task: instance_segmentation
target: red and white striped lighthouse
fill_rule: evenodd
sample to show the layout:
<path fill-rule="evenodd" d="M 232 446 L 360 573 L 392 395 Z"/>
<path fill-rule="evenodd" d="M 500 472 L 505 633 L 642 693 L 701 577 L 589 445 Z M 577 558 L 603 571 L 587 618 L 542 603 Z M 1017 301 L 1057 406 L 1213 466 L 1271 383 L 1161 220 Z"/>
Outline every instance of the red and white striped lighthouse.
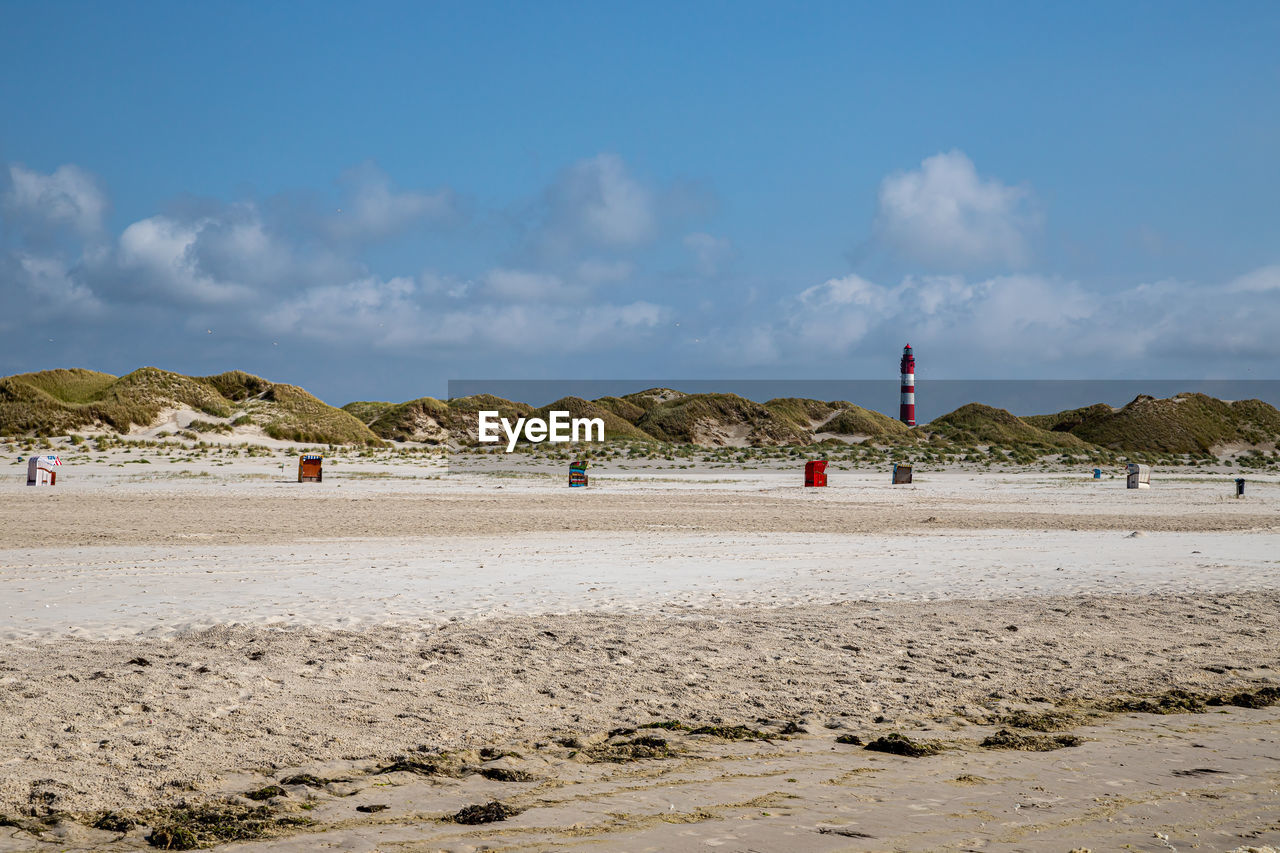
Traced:
<path fill-rule="evenodd" d="M 904 349 L 900 365 L 901 380 L 900 395 L 900 421 L 911 427 L 916 426 L 915 411 L 915 361 L 911 346 L 907 344 Z"/>

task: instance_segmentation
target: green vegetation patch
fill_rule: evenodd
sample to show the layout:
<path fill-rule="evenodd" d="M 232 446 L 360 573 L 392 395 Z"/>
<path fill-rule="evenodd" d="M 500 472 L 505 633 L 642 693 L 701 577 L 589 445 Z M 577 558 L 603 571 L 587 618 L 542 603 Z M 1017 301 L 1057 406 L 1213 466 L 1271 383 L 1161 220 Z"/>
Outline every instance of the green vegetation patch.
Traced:
<path fill-rule="evenodd" d="M 764 404 L 766 408 L 786 418 L 802 428 L 808 429 L 811 423 L 825 421 L 841 408 L 852 404 L 838 403 L 831 403 L 805 398 L 774 398 Z"/>
<path fill-rule="evenodd" d="M 365 425 L 348 413 L 327 405 L 304 390 L 292 385 L 272 384 L 271 388 L 259 397 L 260 402 L 252 408 L 251 412 L 270 438 L 308 444 L 380 444 L 381 440 Z"/>
<path fill-rule="evenodd" d="M 807 445 L 813 440 L 809 431 L 762 405 L 733 394 L 699 394 L 682 396 L 654 405 L 637 421 L 636 426 L 660 441 L 709 445 L 724 444 L 734 439 L 753 445 Z"/>
<path fill-rule="evenodd" d="M 52 436 L 105 426 L 120 433 L 152 425 L 164 409 L 186 408 L 219 418 L 254 414 L 270 437 L 315 444 L 377 444 L 381 442 L 366 426 L 349 413 L 333 408 L 295 386 L 281 385 L 238 371 L 207 377 L 191 377 L 146 366 L 120 378 L 85 370 L 58 370 L 0 378 L 0 434 Z M 228 431 L 230 426 L 197 419 L 192 428 L 204 431 Z"/>
<path fill-rule="evenodd" d="M 1040 449 L 1046 452 L 1067 449 L 1087 450 L 1087 442 L 1072 434 L 1041 429 L 1005 410 L 977 403 L 970 403 L 927 424 L 928 431 L 943 436 L 959 444 L 979 444 Z"/>
<path fill-rule="evenodd" d="M 1184 393 L 1165 399 L 1141 395 L 1117 411 L 1100 404 L 1050 415 L 1028 417 L 1028 422 L 1045 429 L 1071 434 L 1098 446 L 1127 452 L 1201 454 L 1227 443 L 1267 444 L 1280 440 L 1280 411 L 1260 400 L 1223 401 L 1198 393 Z"/>
<path fill-rule="evenodd" d="M 287 791 L 279 785 L 273 785 L 264 786 L 266 787 L 243 793 L 246 798 L 256 801 L 264 801 L 276 797 L 287 796 Z"/>
<path fill-rule="evenodd" d="M 414 441 L 432 443 L 440 443 L 459 436 L 451 435 L 451 429 L 455 431 L 462 427 L 468 419 L 454 415 L 448 404 L 434 398 L 426 397 L 399 404 L 349 404 L 349 406 L 385 406 L 376 412 L 371 409 L 366 410 L 366 415 L 373 415 L 368 420 L 361 418 L 375 434 L 384 439 L 396 441 Z"/>
<path fill-rule="evenodd" d="M 646 412 L 666 402 L 690 396 L 686 393 L 666 388 L 653 388 L 622 396 L 621 400 Z"/>
<path fill-rule="evenodd" d="M 611 412 L 629 422 L 633 424 L 643 415 L 646 409 L 627 400 L 612 396 L 607 396 L 594 401 L 596 405 Z"/>
<path fill-rule="evenodd" d="M 795 424 L 800 429 L 837 435 L 899 439 L 911 436 L 910 428 L 898 421 L 883 414 L 857 406 L 847 401 L 835 401 L 825 402 L 802 398 L 776 398 L 765 403 L 765 407 Z"/>
<path fill-rule="evenodd" d="M 575 397 L 565 397 L 535 411 L 534 416 L 549 420 L 551 411 L 568 411 L 571 418 L 600 418 L 604 423 L 604 436 L 607 441 L 620 440 L 650 442 L 655 441 L 654 437 L 642 430 L 629 420 L 617 414 L 610 408 Z"/>
<path fill-rule="evenodd" d="M 118 379 L 114 375 L 78 368 L 57 369 L 17 375 L 10 378 L 36 387 L 55 399 L 66 403 L 79 404 L 93 401 L 109 386 Z"/>

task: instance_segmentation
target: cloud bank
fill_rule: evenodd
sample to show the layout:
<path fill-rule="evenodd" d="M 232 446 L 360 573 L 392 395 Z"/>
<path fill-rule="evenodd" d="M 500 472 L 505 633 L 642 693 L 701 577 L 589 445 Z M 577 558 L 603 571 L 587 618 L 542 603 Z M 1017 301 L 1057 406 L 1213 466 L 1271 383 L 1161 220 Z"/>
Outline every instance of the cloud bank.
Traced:
<path fill-rule="evenodd" d="M 236 360 L 256 347 L 295 353 L 286 378 L 323 390 L 334 364 L 343 363 L 353 384 L 392 375 L 401 397 L 437 388 L 449 376 L 572 374 L 579 376 L 734 376 L 760 371 L 815 377 L 867 375 L 882 364 L 891 376 L 901 344 L 908 339 L 924 353 L 935 376 L 1237 375 L 1242 358 L 1270 376 L 1280 367 L 1280 264 L 1208 281 L 1169 279 L 1103 285 L 1031 270 L 1038 221 L 1030 191 L 981 174 L 962 152 L 950 151 L 882 179 L 871 238 L 890 248 L 912 272 L 885 280 L 850 271 L 819 281 L 770 280 L 753 274 L 745 248 L 708 222 L 714 206 L 668 203 L 681 192 L 640 177 L 616 154 L 600 154 L 565 166 L 538 192 L 505 208 L 522 211 L 515 229 L 484 231 L 501 213 L 471 215 L 455 189 L 401 187 L 370 163 L 338 176 L 334 202 L 303 196 L 189 204 L 110 228 L 111 201 L 98 178 L 71 164 L 45 173 L 12 163 L 0 172 L 0 284 L 9 310 L 0 316 L 2 373 L 74 363 L 97 368 L 95 354 L 112 353 L 129 367 L 179 356 L 216 368 L 274 369 Z M 448 247 L 481 231 L 479 262 L 455 263 Z M 400 367 L 425 364 L 419 379 Z"/>

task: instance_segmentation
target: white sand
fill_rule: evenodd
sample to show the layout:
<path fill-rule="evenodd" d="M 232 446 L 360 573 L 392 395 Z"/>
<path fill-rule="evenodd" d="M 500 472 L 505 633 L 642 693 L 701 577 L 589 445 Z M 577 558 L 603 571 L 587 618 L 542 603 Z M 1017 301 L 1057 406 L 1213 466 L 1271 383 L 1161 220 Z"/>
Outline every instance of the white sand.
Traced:
<path fill-rule="evenodd" d="M 287 850 L 477 849 L 488 844 L 536 851 L 578 842 L 603 850 L 789 850 L 967 848 L 991 850 L 1164 849 L 1155 832 L 1190 850 L 1280 842 L 1279 710 L 1233 710 L 1172 718 L 1099 717 L 1080 730 L 1086 746 L 1046 754 L 995 753 L 976 747 L 1000 714 L 1022 707 L 1083 706 L 1171 688 L 1226 692 L 1276 684 L 1280 658 L 1274 632 L 1280 593 L 1280 482 L 1251 475 L 1247 500 L 1231 499 L 1230 476 L 1158 471 L 1153 490 L 1137 492 L 1075 472 L 923 471 L 912 488 L 890 488 L 885 471 L 834 471 L 830 489 L 803 490 L 796 471 L 598 467 L 589 490 L 567 490 L 559 474 L 442 476 L 442 467 L 349 456 L 328 462 L 324 484 L 295 484 L 279 458 L 155 457 L 146 466 L 117 451 L 92 464 L 68 459 L 53 490 L 0 483 L 0 814 L 24 815 L 0 851 L 144 846 L 142 828 L 122 841 L 57 814 L 145 807 L 234 794 L 300 770 L 354 780 L 324 791 L 297 788 L 274 806 L 285 813 L 311 798 L 318 831 L 243 846 Z M 554 737 L 600 738 L 611 728 L 664 718 L 733 723 L 801 719 L 810 733 L 763 746 L 677 738 L 690 753 L 679 761 L 587 766 Z M 533 784 L 366 774 L 399 753 L 508 744 L 545 780 Z M 836 731 L 950 739 L 955 751 L 919 762 L 834 748 Z M 431 818 L 493 796 L 530 809 L 517 819 L 477 830 L 438 824 Z M 867 832 L 874 842 L 819 832 L 821 826 Z M 389 803 L 383 814 L 355 813 L 359 803 Z M 1221 769 L 1196 779 L 1172 770 Z"/>
<path fill-rule="evenodd" d="M 260 546 L 92 547 L 0 551 L 0 638 L 15 639 L 67 634 L 92 638 L 122 638 L 134 635 L 169 636 L 216 625 L 352 627 L 502 615 L 595 612 L 661 613 L 680 609 L 873 601 L 1013 598 L 1036 595 L 1226 592 L 1275 588 L 1280 572 L 1280 536 L 1230 533 L 1151 533 L 1138 537 L 1114 531 L 988 531 L 981 534 L 928 532 L 913 536 L 798 534 L 653 535 L 585 532 L 568 537 L 551 533 L 522 534 L 519 538 L 471 536 L 344 540 Z"/>

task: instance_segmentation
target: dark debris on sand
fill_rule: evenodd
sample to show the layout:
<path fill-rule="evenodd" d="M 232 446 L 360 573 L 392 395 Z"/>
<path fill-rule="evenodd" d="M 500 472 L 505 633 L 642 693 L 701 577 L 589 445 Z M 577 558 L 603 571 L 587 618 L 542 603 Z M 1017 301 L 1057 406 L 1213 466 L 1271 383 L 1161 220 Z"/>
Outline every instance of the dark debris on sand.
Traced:
<path fill-rule="evenodd" d="M 1017 710 L 1009 714 L 998 718 L 997 722 L 1002 725 L 1014 728 L 1034 730 L 1040 732 L 1057 732 L 1069 730 L 1080 724 L 1080 719 L 1074 714 L 1066 712 L 1056 711 L 1035 712 L 1024 710 Z"/>
<path fill-rule="evenodd" d="M 267 805 L 245 806 L 229 801 L 183 805 L 160 812 L 155 819 L 147 841 L 153 847 L 168 850 L 187 850 L 211 847 L 224 842 L 257 839 L 270 836 L 285 828 L 307 825 L 311 820 L 295 817 L 278 817 Z"/>
<path fill-rule="evenodd" d="M 537 780 L 535 776 L 523 770 L 504 767 L 487 767 L 479 769 L 479 774 L 486 779 L 493 781 L 506 782 L 528 782 Z"/>
<path fill-rule="evenodd" d="M 424 776 L 441 776 L 453 778 L 459 778 L 467 774 L 468 768 L 458 763 L 452 761 L 439 759 L 418 759 L 401 756 L 374 771 L 374 775 L 381 775 L 397 772 L 407 772 Z"/>
<path fill-rule="evenodd" d="M 492 801 L 486 804 L 468 805 L 446 819 L 455 823 L 466 825 L 476 825 L 502 821 L 521 813 L 522 809 L 516 808 L 497 801 Z"/>
<path fill-rule="evenodd" d="M 926 741 L 914 741 L 899 733 L 892 733 L 876 739 L 867 744 L 863 749 L 910 757 L 922 757 L 934 755 L 943 751 L 945 747 L 936 742 Z"/>
<path fill-rule="evenodd" d="M 676 754 L 667 740 L 651 735 L 644 735 L 628 740 L 618 740 L 597 745 L 584 750 L 583 755 L 593 761 L 619 763 L 649 759 L 671 758 Z"/>
<path fill-rule="evenodd" d="M 251 800 L 260 801 L 268 800 L 275 797 L 287 796 L 287 791 L 279 785 L 269 785 L 262 788 L 246 792 L 242 795 Z"/>
<path fill-rule="evenodd" d="M 1103 705 L 1103 709 L 1115 712 L 1164 714 L 1201 713 L 1208 707 L 1238 707 L 1254 709 L 1268 707 L 1280 703 L 1280 687 L 1268 685 L 1252 691 L 1241 691 L 1223 694 L 1195 693 L 1180 689 L 1174 689 L 1155 697 L 1114 700 Z"/>
<path fill-rule="evenodd" d="M 1007 729 L 1002 729 L 981 741 L 980 747 L 991 749 L 1003 749 L 1044 752 L 1063 748 L 1079 746 L 1083 741 L 1079 736 L 1069 734 L 1049 735 L 1031 735 L 1012 732 Z"/>
<path fill-rule="evenodd" d="M 760 740 L 765 741 L 782 736 L 805 731 L 793 722 L 785 724 L 784 730 L 778 734 L 772 734 L 742 725 L 712 725 L 694 726 L 675 720 L 668 720 L 639 725 L 638 729 L 660 729 L 683 732 L 692 735 L 705 735 L 727 740 Z M 616 733 L 631 733 L 629 729 L 617 729 Z"/>

